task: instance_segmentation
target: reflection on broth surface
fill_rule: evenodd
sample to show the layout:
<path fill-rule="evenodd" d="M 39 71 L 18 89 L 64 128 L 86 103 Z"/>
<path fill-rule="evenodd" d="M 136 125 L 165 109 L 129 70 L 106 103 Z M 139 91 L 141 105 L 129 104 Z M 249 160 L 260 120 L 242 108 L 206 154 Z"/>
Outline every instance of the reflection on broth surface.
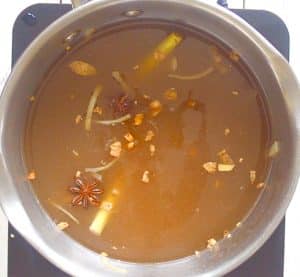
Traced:
<path fill-rule="evenodd" d="M 47 75 L 32 103 L 25 140 L 25 149 L 30 180 L 41 203 L 60 228 L 82 244 L 100 253 L 104 252 L 113 258 L 142 262 L 158 262 L 188 256 L 207 247 L 212 249 L 223 236 L 227 239 L 237 223 L 243 219 L 255 203 L 264 185 L 268 163 L 266 148 L 269 143 L 269 129 L 261 90 L 237 53 L 220 45 L 203 35 L 182 27 L 163 24 L 143 23 L 114 28 L 104 33 L 94 35 L 90 40 L 68 51 Z"/>

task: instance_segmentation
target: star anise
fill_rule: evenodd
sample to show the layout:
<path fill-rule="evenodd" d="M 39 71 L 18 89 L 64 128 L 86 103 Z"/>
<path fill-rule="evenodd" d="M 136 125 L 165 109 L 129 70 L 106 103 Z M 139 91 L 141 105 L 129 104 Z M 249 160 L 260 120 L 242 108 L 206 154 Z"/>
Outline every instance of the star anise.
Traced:
<path fill-rule="evenodd" d="M 99 195 L 103 193 L 103 190 L 99 188 L 97 182 L 93 180 L 90 180 L 81 176 L 79 177 L 75 177 L 74 181 L 74 185 L 69 188 L 70 191 L 74 194 L 76 194 L 72 200 L 72 205 L 77 206 L 81 206 L 85 208 L 86 208 L 90 205 L 98 206 L 100 203 L 99 199 Z"/>

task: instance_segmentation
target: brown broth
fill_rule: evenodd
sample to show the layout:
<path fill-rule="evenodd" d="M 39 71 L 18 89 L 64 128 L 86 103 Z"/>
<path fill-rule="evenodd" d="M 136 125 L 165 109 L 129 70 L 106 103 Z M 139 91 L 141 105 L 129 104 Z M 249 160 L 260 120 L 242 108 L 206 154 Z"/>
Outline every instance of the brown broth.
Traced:
<path fill-rule="evenodd" d="M 199 73 L 213 64 L 211 45 L 218 45 L 209 38 L 188 29 L 166 25 L 145 24 L 117 27 L 82 44 L 68 53 L 54 66 L 41 85 L 31 109 L 27 125 L 25 144 L 28 170 L 34 169 L 37 178 L 31 182 L 35 192 L 42 205 L 55 222 L 69 222 L 69 227 L 64 231 L 84 245 L 100 253 L 105 252 L 110 256 L 118 259 L 142 262 L 158 262 L 187 256 L 206 247 L 209 238 L 222 239 L 224 230 L 232 231 L 238 222 L 242 221 L 257 200 L 261 190 L 256 188 L 256 184 L 265 180 L 268 162 L 264 152 L 270 136 L 260 88 L 241 60 L 234 62 L 229 57 L 229 49 L 219 45 L 222 60 L 227 70 L 224 74 L 216 70 L 202 79 L 186 81 L 169 78 L 171 59 L 176 56 L 179 68 L 176 73 L 182 75 Z M 91 94 L 96 85 L 103 84 L 103 92 L 96 103 L 104 110 L 102 116 L 94 114 L 93 119 L 110 119 L 114 117 L 111 106 L 112 99 L 122 93 L 119 86 L 110 75 L 115 70 L 122 72 L 140 91 L 161 102 L 163 106 L 162 112 L 152 119 L 146 118 L 141 126 L 134 127 L 131 121 L 111 127 L 93 124 L 90 133 L 84 129 L 84 121 L 75 125 L 75 118 L 79 113 L 84 117 Z M 68 189 L 72 184 L 75 172 L 88 167 L 99 167 L 102 161 L 111 160 L 107 146 L 114 139 L 121 141 L 124 149 L 119 160 L 109 169 L 101 173 L 103 180 L 100 186 L 105 192 L 99 199 L 104 200 L 114 187 L 120 192 L 114 199 L 114 204 L 104 229 L 99 237 L 88 230 L 100 208 L 91 206 L 87 209 L 71 205 L 73 196 Z M 184 41 L 144 80 L 137 79 L 133 67 L 140 62 L 173 30 L 184 35 Z M 234 171 L 210 174 L 201 166 L 208 161 L 218 161 L 217 153 L 225 148 L 235 163 Z M 82 60 L 95 66 L 99 72 L 94 76 L 82 77 L 71 72 L 69 65 L 73 60 Z M 126 150 L 124 135 L 130 131 L 139 142 L 133 150 Z M 76 223 L 52 205 L 51 201 L 57 203 L 74 215 L 80 223 Z M 179 97 L 173 101 L 165 99 L 164 92 L 169 88 L 175 88 Z M 139 100 L 132 111 L 144 113 L 146 100 Z M 156 135 L 151 142 L 144 142 L 147 130 L 152 130 Z M 150 183 L 145 183 L 140 180 L 147 169 L 150 173 Z M 249 178 L 249 170 L 256 170 L 256 180 L 252 185 Z M 194 99 L 198 109 L 189 108 L 187 102 L 190 98 Z M 154 157 L 150 156 L 149 143 L 156 145 Z M 226 137 L 223 131 L 230 128 L 230 132 Z M 73 150 L 77 151 L 79 156 L 74 155 Z"/>

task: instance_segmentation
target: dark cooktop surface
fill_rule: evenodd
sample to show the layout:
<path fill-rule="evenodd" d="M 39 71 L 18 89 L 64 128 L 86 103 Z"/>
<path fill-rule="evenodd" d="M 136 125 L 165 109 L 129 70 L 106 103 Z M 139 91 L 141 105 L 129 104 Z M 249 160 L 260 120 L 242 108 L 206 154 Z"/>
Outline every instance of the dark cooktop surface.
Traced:
<path fill-rule="evenodd" d="M 12 226 L 9 226 L 8 259 L 8 277 L 21 277 L 25 276 L 32 277 L 61 277 L 69 276 L 50 263 L 35 250 L 14 230 Z M 46 27 L 57 18 L 72 9 L 70 5 L 51 4 L 39 4 L 26 8 L 16 19 L 13 31 L 12 66 L 31 41 Z M 285 225 L 283 221 L 279 226 L 272 236 L 259 251 L 234 271 L 227 275 L 227 277 L 283 277 L 284 241 Z M 288 31 L 284 23 L 275 15 L 265 11 L 255 10 L 232 10 L 244 19 L 256 29 L 264 36 L 288 59 L 289 57 L 289 36 Z M 9 234 L 14 234 L 13 239 Z"/>

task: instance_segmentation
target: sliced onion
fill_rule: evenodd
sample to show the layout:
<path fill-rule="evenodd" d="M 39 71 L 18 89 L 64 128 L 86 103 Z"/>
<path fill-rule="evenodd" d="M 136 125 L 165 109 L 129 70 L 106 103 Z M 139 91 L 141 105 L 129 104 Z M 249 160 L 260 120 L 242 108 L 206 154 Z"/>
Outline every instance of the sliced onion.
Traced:
<path fill-rule="evenodd" d="M 208 67 L 207 69 L 199 73 L 198 73 L 191 75 L 184 75 L 172 74 L 168 74 L 168 77 L 180 80 L 194 80 L 203 78 L 207 76 L 213 72 L 214 71 L 214 67 Z"/>
<path fill-rule="evenodd" d="M 171 67 L 171 69 L 173 72 L 177 72 L 176 71 L 178 67 L 178 61 L 176 57 L 174 56 L 171 60 L 171 65 L 170 63 Z"/>
<path fill-rule="evenodd" d="M 113 79 L 120 85 L 122 89 L 125 93 L 126 94 L 132 98 L 134 98 L 136 94 L 136 93 L 135 89 L 130 86 L 123 75 L 118 71 L 113 71 L 112 74 Z"/>
<path fill-rule="evenodd" d="M 85 168 L 85 172 L 95 173 L 103 171 L 108 169 L 115 164 L 118 160 L 119 159 L 115 159 L 105 165 L 100 167 L 92 168 Z"/>
<path fill-rule="evenodd" d="M 97 181 L 102 182 L 103 177 L 102 179 L 102 177 L 103 176 L 97 173 L 92 172 L 91 174 Z"/>
<path fill-rule="evenodd" d="M 119 124 L 128 120 L 132 117 L 131 116 L 130 114 L 127 114 L 119 118 L 110 120 L 100 120 L 94 121 L 95 123 L 105 125 L 110 125 Z"/>
<path fill-rule="evenodd" d="M 85 122 L 85 129 L 88 131 L 90 131 L 91 127 L 93 111 L 97 101 L 98 96 L 99 96 L 102 91 L 103 87 L 100 85 L 98 85 L 94 90 L 91 97 L 88 105 L 86 117 Z"/>
<path fill-rule="evenodd" d="M 79 224 L 79 220 L 68 211 L 61 206 L 57 204 L 54 202 L 50 201 L 51 204 L 56 208 L 66 215 L 76 223 Z"/>

